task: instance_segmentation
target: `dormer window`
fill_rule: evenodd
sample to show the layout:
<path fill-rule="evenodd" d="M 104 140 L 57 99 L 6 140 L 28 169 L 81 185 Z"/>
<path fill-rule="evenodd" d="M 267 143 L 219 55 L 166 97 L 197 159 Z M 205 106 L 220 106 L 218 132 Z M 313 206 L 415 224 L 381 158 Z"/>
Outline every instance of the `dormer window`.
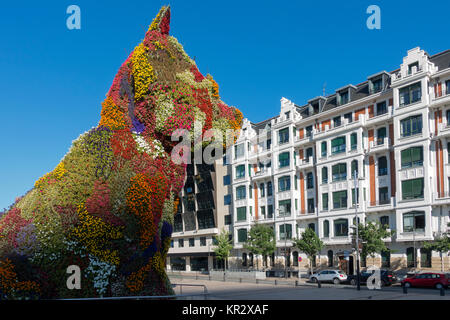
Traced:
<path fill-rule="evenodd" d="M 419 63 L 417 62 L 415 62 L 409 65 L 408 66 L 408 75 L 411 75 L 413 71 L 414 66 L 416 68 L 416 72 L 419 71 Z"/>
<path fill-rule="evenodd" d="M 333 118 L 333 123 L 334 127 L 338 127 L 341 126 L 341 117 L 339 116 Z"/>
<path fill-rule="evenodd" d="M 382 89 L 382 78 L 379 78 L 379 79 L 372 81 L 372 83 L 370 93 L 373 94 L 381 91 Z"/>
<path fill-rule="evenodd" d="M 339 105 L 343 105 L 349 102 L 349 95 L 348 91 L 344 91 L 340 93 L 339 94 Z"/>

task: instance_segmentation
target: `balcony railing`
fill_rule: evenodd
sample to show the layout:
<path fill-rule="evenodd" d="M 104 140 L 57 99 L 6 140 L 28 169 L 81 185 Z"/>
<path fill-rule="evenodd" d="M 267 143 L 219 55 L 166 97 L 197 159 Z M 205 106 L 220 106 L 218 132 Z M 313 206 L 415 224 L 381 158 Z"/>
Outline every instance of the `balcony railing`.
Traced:
<path fill-rule="evenodd" d="M 446 190 L 448 191 L 443 191 L 435 193 L 434 194 L 434 199 L 441 199 L 450 198 L 450 191 Z"/>

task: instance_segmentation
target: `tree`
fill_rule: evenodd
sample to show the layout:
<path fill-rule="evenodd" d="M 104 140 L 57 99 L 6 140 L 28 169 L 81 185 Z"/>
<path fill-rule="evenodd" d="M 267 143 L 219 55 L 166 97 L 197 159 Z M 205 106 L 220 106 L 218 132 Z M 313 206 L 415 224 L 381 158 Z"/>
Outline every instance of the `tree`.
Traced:
<path fill-rule="evenodd" d="M 229 237 L 230 233 L 224 229 L 222 229 L 222 232 L 217 236 L 216 237 L 217 244 L 214 250 L 216 257 L 219 261 L 224 261 L 224 272 L 228 263 L 228 258 L 233 247 L 232 242 Z"/>
<path fill-rule="evenodd" d="M 263 255 L 263 256 L 272 254 L 275 251 L 276 247 L 274 231 L 272 228 L 266 225 L 257 223 L 252 226 L 249 232 L 247 240 L 244 244 L 243 247 L 248 250 L 255 255 Z M 258 260 L 257 258 L 257 269 L 259 269 Z"/>
<path fill-rule="evenodd" d="M 447 232 L 445 233 L 444 233 L 433 241 L 430 241 L 424 242 L 424 248 L 435 251 L 440 253 L 441 261 L 441 271 L 444 272 L 444 253 L 446 253 L 450 251 L 450 240 L 449 233 Z M 450 222 L 449 225 L 447 226 L 450 226 Z"/>
<path fill-rule="evenodd" d="M 312 261 L 317 254 L 321 251 L 324 245 L 323 243 L 312 228 L 308 228 L 301 234 L 301 238 L 293 239 L 293 247 L 298 248 L 299 250 L 307 255 L 310 262 L 310 271 L 312 275 L 313 269 Z"/>
<path fill-rule="evenodd" d="M 382 225 L 377 222 L 372 222 L 370 221 L 365 224 L 358 223 L 359 242 L 362 246 L 361 255 L 363 257 L 367 257 L 369 256 L 374 257 L 376 253 L 390 250 L 386 246 L 383 239 L 393 236 L 395 233 L 395 231 L 388 231 L 388 225 Z M 353 239 L 356 239 L 356 227 L 351 227 L 354 229 L 353 235 Z"/>

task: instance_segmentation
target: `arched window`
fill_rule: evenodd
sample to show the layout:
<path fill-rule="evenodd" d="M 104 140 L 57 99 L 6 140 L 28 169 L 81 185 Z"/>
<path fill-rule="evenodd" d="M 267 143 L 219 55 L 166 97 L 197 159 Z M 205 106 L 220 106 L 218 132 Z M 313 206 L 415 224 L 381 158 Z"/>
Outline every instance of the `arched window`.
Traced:
<path fill-rule="evenodd" d="M 265 190 L 264 183 L 261 183 L 259 187 L 260 189 L 260 197 L 265 197 Z"/>
<path fill-rule="evenodd" d="M 389 249 L 385 251 L 382 251 L 381 253 L 382 267 L 386 268 L 390 268 L 390 251 Z"/>
<path fill-rule="evenodd" d="M 411 268 L 416 266 L 416 255 L 415 250 L 413 247 L 409 247 L 406 249 L 407 261 L 407 267 Z"/>
<path fill-rule="evenodd" d="M 326 239 L 327 238 L 331 235 L 329 234 L 330 232 L 330 225 L 328 220 L 324 220 L 323 225 L 323 235 Z"/>
<path fill-rule="evenodd" d="M 383 156 L 378 159 L 378 175 L 381 176 L 387 175 L 388 173 L 387 158 L 384 156 Z"/>
<path fill-rule="evenodd" d="M 358 177 L 358 162 L 357 160 L 353 160 L 351 163 L 351 177 L 353 180 L 355 172 L 356 170 L 356 177 Z"/>
<path fill-rule="evenodd" d="M 293 266 L 297 267 L 299 265 L 298 260 L 298 252 L 296 251 L 294 251 L 292 255 L 293 255 Z"/>
<path fill-rule="evenodd" d="M 314 184 L 313 173 L 311 172 L 310 171 L 307 175 L 307 189 L 311 189 L 314 188 Z"/>
<path fill-rule="evenodd" d="M 247 265 L 247 255 L 248 254 L 244 253 L 242 255 L 242 266 L 246 267 Z"/>
<path fill-rule="evenodd" d="M 332 250 L 328 250 L 327 254 L 328 260 L 328 267 L 333 267 L 334 263 L 333 259 L 334 260 L 333 250 L 332 252 Z"/>
<path fill-rule="evenodd" d="M 420 249 L 421 259 L 421 263 L 420 267 L 423 268 L 431 268 L 431 256 L 432 252 L 430 249 L 422 248 Z"/>
<path fill-rule="evenodd" d="M 322 170 L 322 183 L 324 184 L 328 183 L 328 169 L 327 167 L 323 167 Z"/>

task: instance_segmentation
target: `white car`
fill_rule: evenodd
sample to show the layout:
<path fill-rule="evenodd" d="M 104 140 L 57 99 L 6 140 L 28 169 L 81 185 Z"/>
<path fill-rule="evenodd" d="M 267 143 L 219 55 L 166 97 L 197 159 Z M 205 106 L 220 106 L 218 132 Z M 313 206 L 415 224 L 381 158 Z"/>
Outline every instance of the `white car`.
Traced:
<path fill-rule="evenodd" d="M 310 276 L 310 281 L 316 283 L 317 281 L 324 282 L 332 282 L 335 284 L 339 284 L 347 280 L 347 276 L 343 271 L 339 270 L 333 270 L 327 269 L 329 270 L 323 270 L 319 272 L 315 273 Z"/>

